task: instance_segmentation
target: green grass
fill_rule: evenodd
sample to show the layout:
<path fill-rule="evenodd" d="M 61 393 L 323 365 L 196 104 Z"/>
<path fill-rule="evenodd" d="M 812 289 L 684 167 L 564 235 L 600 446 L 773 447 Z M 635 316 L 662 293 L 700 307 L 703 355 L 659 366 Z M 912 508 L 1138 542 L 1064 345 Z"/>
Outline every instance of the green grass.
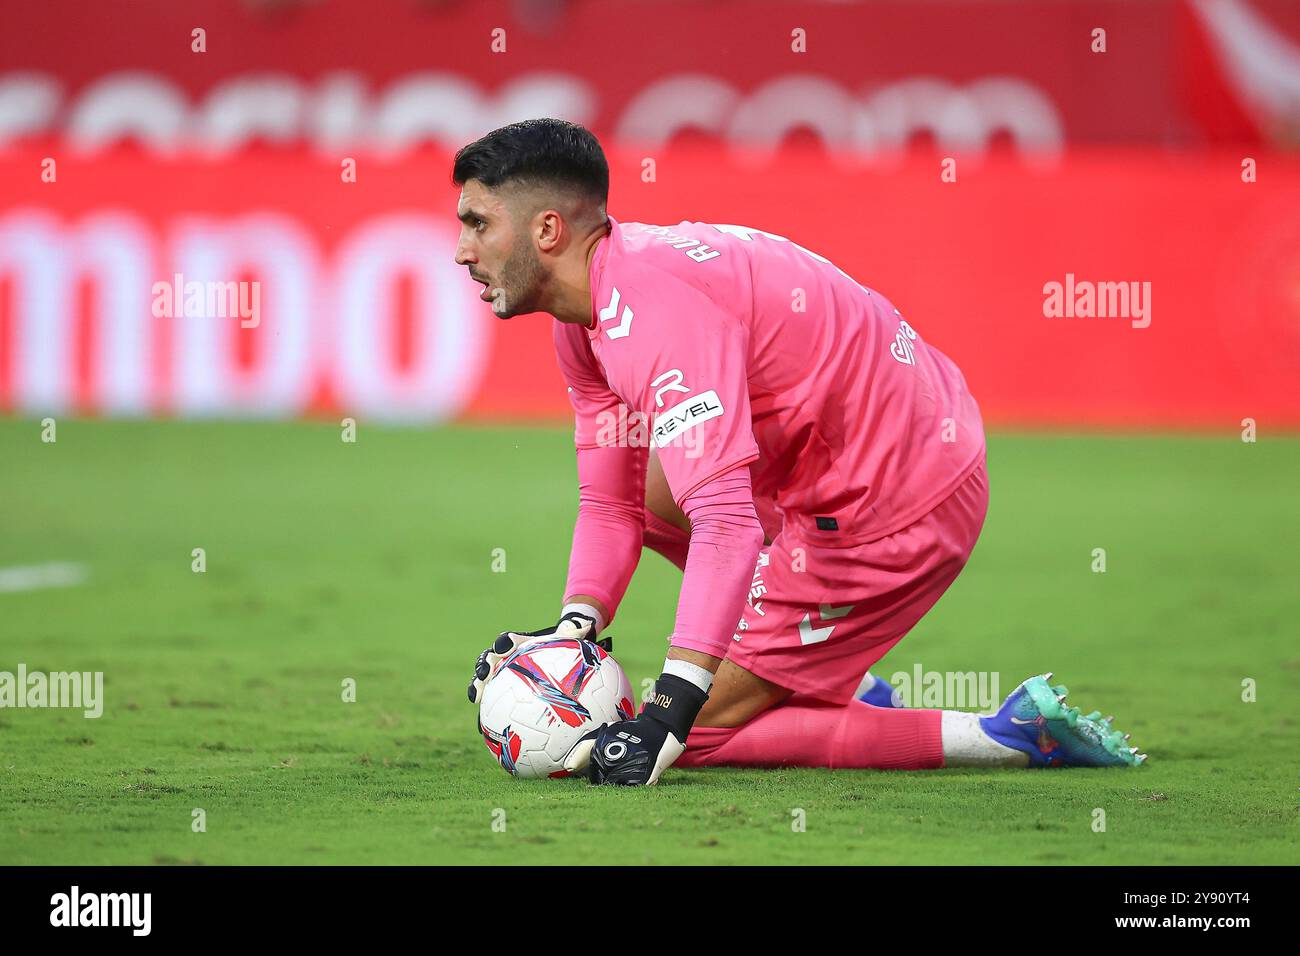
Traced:
<path fill-rule="evenodd" d="M 478 738 L 464 691 L 473 657 L 499 629 L 546 625 L 560 600 L 576 496 L 568 429 L 361 427 L 357 444 L 344 444 L 332 425 L 60 422 L 57 444 L 42 444 L 34 421 L 0 421 L 0 567 L 55 561 L 85 562 L 91 576 L 79 587 L 0 594 L 0 670 L 103 670 L 107 703 L 98 721 L 67 710 L 0 710 L 0 864 L 282 863 L 1297 863 L 1300 650 L 1297 646 L 1300 439 L 1265 438 L 1253 445 L 1225 437 L 995 435 L 989 444 L 994 503 L 973 561 L 936 609 L 876 670 L 996 670 L 1005 694 L 1022 678 L 1051 668 L 1081 706 L 1111 712 L 1152 757 L 1139 771 L 669 771 L 662 786 L 644 791 L 597 791 L 576 780 L 524 782 L 506 778 Z M 632 682 L 657 674 L 681 576 L 663 559 L 647 554 L 612 631 Z M 206 548 L 207 573 L 191 573 L 191 549 Z M 341 681 L 356 678 L 357 703 L 341 702 Z M 1258 681 L 1258 702 L 1241 701 L 1245 677 Z M 1106 574 L 1089 570 L 1096 547 L 1106 548 Z M 507 572 L 492 573 L 492 549 L 505 548 Z M 206 810 L 206 833 L 191 832 L 192 809 Z M 1092 832 L 1093 808 L 1106 810 L 1106 833 Z M 793 809 L 806 811 L 806 832 L 792 832 Z M 495 809 L 505 810 L 506 832 L 492 830 Z"/>

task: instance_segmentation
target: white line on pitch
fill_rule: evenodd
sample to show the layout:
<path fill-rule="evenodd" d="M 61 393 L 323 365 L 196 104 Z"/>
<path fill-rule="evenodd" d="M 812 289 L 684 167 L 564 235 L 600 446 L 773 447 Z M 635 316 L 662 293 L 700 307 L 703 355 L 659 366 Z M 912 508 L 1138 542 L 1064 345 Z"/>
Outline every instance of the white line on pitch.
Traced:
<path fill-rule="evenodd" d="M 83 564 L 64 562 L 52 562 L 50 563 L 0 568 L 0 593 L 12 593 L 46 588 L 69 587 L 82 583 L 87 578 L 87 568 Z"/>

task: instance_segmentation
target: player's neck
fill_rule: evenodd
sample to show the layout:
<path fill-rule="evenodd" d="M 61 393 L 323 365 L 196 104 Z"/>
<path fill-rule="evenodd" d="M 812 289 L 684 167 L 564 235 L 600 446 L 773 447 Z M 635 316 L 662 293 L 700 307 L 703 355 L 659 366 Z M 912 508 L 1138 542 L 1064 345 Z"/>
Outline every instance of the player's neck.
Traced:
<path fill-rule="evenodd" d="M 590 276 L 591 263 L 600 241 L 610 233 L 608 221 L 584 240 L 584 251 L 579 261 L 576 256 L 573 265 L 581 267 L 568 273 L 557 271 L 554 276 L 555 300 L 546 311 L 559 321 L 587 326 L 592 322 L 593 309 Z"/>

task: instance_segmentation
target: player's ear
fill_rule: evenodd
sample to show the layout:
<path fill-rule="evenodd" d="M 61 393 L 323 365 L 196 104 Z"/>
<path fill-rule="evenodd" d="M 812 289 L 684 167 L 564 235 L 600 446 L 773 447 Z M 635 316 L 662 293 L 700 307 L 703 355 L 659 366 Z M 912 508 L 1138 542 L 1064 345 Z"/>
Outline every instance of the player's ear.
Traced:
<path fill-rule="evenodd" d="M 552 250 L 559 241 L 563 226 L 560 214 L 554 209 L 545 209 L 538 213 L 533 225 L 534 232 L 540 249 L 545 252 Z"/>

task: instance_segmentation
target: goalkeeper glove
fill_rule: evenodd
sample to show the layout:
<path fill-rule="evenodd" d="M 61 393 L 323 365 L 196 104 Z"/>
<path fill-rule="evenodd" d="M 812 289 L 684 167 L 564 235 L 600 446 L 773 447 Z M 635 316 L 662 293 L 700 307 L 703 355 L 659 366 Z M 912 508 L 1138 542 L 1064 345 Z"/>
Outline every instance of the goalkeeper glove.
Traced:
<path fill-rule="evenodd" d="M 655 686 L 653 699 L 645 704 L 638 718 L 606 724 L 582 738 L 566 757 L 565 768 L 570 771 L 586 772 L 591 783 L 630 786 L 655 786 L 663 771 L 683 753 L 690 728 L 707 699 L 712 676 L 707 670 L 682 661 L 670 660 Z"/>
<path fill-rule="evenodd" d="M 570 605 L 565 607 L 561 619 L 551 627 L 531 632 L 502 632 L 492 645 L 483 651 L 476 660 L 473 678 L 466 691 L 470 703 L 476 703 L 481 699 L 484 687 L 494 672 L 499 662 L 523 645 L 539 639 L 552 638 L 568 638 L 592 641 L 608 651 L 612 650 L 612 639 L 608 637 L 597 641 L 598 623 L 596 610 L 586 605 Z"/>

